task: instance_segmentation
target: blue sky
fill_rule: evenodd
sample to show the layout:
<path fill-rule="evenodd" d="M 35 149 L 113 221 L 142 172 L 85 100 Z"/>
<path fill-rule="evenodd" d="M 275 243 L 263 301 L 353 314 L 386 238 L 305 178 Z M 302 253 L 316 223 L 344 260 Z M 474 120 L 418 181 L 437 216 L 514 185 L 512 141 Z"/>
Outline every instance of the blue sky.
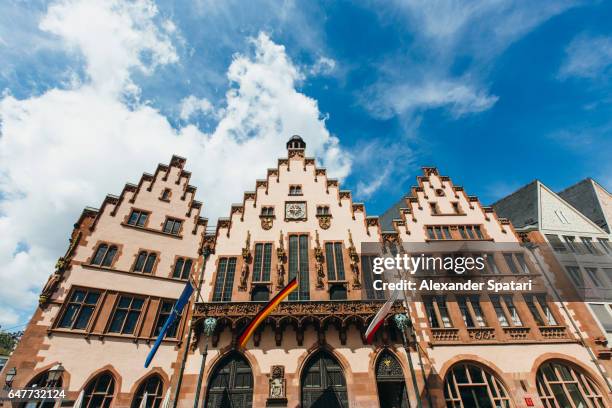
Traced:
<path fill-rule="evenodd" d="M 558 191 L 590 175 L 612 190 L 612 81 L 612 4 L 604 2 L 452 1 L 321 2 L 261 1 L 183 1 L 174 3 L 150 0 L 89 2 L 72 0 L 46 2 L 8 0 L 0 3 L 0 232 L 9 238 L 0 245 L 0 276 L 4 282 L 19 276 L 28 280 L 9 292 L 0 288 L 0 325 L 21 324 L 31 311 L 38 292 L 56 259 L 65 249 L 69 229 L 84 205 L 98 206 L 106 193 L 118 193 L 125 181 L 137 181 L 142 171 L 152 171 L 158 162 L 167 162 L 173 152 L 186 156 L 206 212 L 212 218 L 224 215 L 282 153 L 285 139 L 299 132 L 331 173 L 343 178 L 343 187 L 353 190 L 357 200 L 366 201 L 368 214 L 380 214 L 410 188 L 423 165 L 434 165 L 485 203 L 491 203 L 536 178 Z"/>

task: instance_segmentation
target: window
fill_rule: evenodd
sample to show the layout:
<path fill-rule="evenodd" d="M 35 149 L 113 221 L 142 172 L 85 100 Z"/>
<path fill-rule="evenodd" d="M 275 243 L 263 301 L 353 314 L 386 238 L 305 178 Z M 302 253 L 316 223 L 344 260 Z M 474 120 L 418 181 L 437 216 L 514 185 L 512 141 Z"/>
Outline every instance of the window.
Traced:
<path fill-rule="evenodd" d="M 111 266 L 114 258 L 117 252 L 117 247 L 114 245 L 100 244 L 91 262 L 92 265 L 98 265 L 107 267 Z"/>
<path fill-rule="evenodd" d="M 330 295 L 330 300 L 346 300 L 347 298 L 347 290 L 345 285 L 343 284 L 333 284 L 335 285 L 330 285 L 329 291 Z"/>
<path fill-rule="evenodd" d="M 483 407 L 510 408 L 510 401 L 508 394 L 503 385 L 496 376 L 476 364 L 466 363 L 457 363 L 445 377 L 444 388 L 444 394 L 447 408 L 470 407 Z"/>
<path fill-rule="evenodd" d="M 212 371 L 209 380 L 207 388 L 206 407 L 228 407 L 243 408 L 257 406 L 253 404 L 253 385 L 254 383 L 252 370 L 248 362 L 241 354 L 236 351 L 231 351 L 222 358 Z"/>
<path fill-rule="evenodd" d="M 167 188 L 163 190 L 160 199 L 164 201 L 168 201 L 170 200 L 171 190 L 168 188 Z"/>
<path fill-rule="evenodd" d="M 499 274 L 500 272 L 498 267 L 493 253 L 489 253 L 484 255 L 486 262 L 486 272 L 492 274 Z"/>
<path fill-rule="evenodd" d="M 317 206 L 317 214 L 318 216 L 322 216 L 329 215 L 330 213 L 329 206 Z"/>
<path fill-rule="evenodd" d="M 50 371 L 48 370 L 38 375 L 28 383 L 27 388 L 62 388 L 63 380 L 61 376 L 55 380 L 49 375 Z M 52 400 L 40 400 L 38 401 L 31 401 L 23 405 L 19 405 L 23 408 L 55 408 L 56 402 Z M 19 404 L 15 404 L 16 406 Z"/>
<path fill-rule="evenodd" d="M 603 268 L 604 274 L 607 277 L 608 281 L 608 287 L 612 287 L 612 268 Z"/>
<path fill-rule="evenodd" d="M 251 300 L 254 301 L 268 301 L 270 293 L 269 292 L 269 288 L 265 285 L 256 285 L 253 289 L 251 295 Z"/>
<path fill-rule="evenodd" d="M 103 372 L 94 378 L 86 387 L 84 391 L 84 398 L 81 407 L 84 408 L 106 408 L 110 407 L 113 399 L 114 391 L 114 377 L 108 372 Z"/>
<path fill-rule="evenodd" d="M 602 238 L 598 238 L 598 242 L 599 242 L 601 247 L 603 251 L 604 252 L 608 254 L 612 254 L 612 248 L 608 239 Z"/>
<path fill-rule="evenodd" d="M 515 305 L 514 304 L 512 295 L 491 295 L 490 298 L 495 311 L 499 322 L 502 327 L 515 326 L 522 326 L 522 322 L 519 315 Z"/>
<path fill-rule="evenodd" d="M 291 185 L 289 188 L 289 195 L 292 196 L 298 196 L 302 195 L 302 186 L 300 185 Z"/>
<path fill-rule="evenodd" d="M 460 226 L 457 226 L 462 239 L 469 240 L 480 240 L 484 239 L 480 226 L 476 225 L 464 225 Z"/>
<path fill-rule="evenodd" d="M 506 262 L 512 274 L 516 274 L 525 273 L 529 275 L 530 271 L 527 266 L 524 254 L 520 253 L 504 253 L 503 255 Z"/>
<path fill-rule="evenodd" d="M 345 275 L 343 259 L 342 243 L 338 242 L 332 243 L 329 242 L 325 244 L 326 255 L 325 260 L 326 260 L 328 280 L 332 281 L 345 279 Z"/>
<path fill-rule="evenodd" d="M 135 226 L 144 227 L 148 218 L 149 214 L 149 213 L 139 210 L 132 210 L 132 211 L 128 220 L 128 224 L 131 225 Z"/>
<path fill-rule="evenodd" d="M 274 207 L 262 207 L 261 212 L 261 216 L 274 216 Z"/>
<path fill-rule="evenodd" d="M 134 268 L 134 272 L 152 273 L 157 257 L 155 253 L 143 251 L 141 251 L 138 256 L 135 263 Z"/>
<path fill-rule="evenodd" d="M 173 274 L 173 278 L 187 280 L 191 273 L 193 260 L 186 258 L 179 257 L 181 258 L 177 258 L 174 268 Z"/>
<path fill-rule="evenodd" d="M 131 405 L 131 408 L 139 408 L 142 403 L 142 399 L 146 396 L 146 400 L 144 406 L 151 408 L 159 408 L 163 399 L 163 382 L 160 376 L 154 373 L 141 383 L 136 393 Z"/>
<path fill-rule="evenodd" d="M 129 334 L 133 334 L 137 323 L 139 319 L 144 300 L 141 298 L 131 296 L 121 295 L 116 305 L 111 322 L 110 326 L 108 331 L 114 333 Z"/>
<path fill-rule="evenodd" d="M 217 273 L 213 295 L 213 301 L 229 301 L 231 300 L 233 285 L 236 264 L 236 260 L 235 256 L 230 258 L 220 258 L 218 266 Z"/>
<path fill-rule="evenodd" d="M 593 380 L 588 377 L 578 369 L 564 362 L 558 361 L 544 363 L 537 371 L 536 382 L 539 397 L 542 403 L 545 408 L 568 407 L 585 407 L 602 408 L 606 407 L 602 394 Z"/>
<path fill-rule="evenodd" d="M 558 252 L 563 253 L 567 251 L 567 249 L 563 243 L 557 235 L 551 234 L 546 234 L 548 241 L 555 252 Z"/>
<path fill-rule="evenodd" d="M 542 294 L 537 295 L 524 295 L 527 305 L 535 320 L 539 326 L 557 325 L 556 320 L 551 311 L 546 300 L 546 295 Z"/>
<path fill-rule="evenodd" d="M 182 221 L 176 219 L 168 218 L 165 222 L 163 230 L 163 232 L 170 234 L 177 235 L 179 234 L 181 227 Z"/>
<path fill-rule="evenodd" d="M 101 292 L 83 289 L 78 289 L 73 291 L 70 297 L 58 327 L 80 330 L 85 330 L 87 327 L 97 304 Z"/>
<path fill-rule="evenodd" d="M 561 223 L 565 224 L 569 224 L 569 222 L 562 211 L 563 210 L 556 210 L 554 211 L 557 216 L 561 222 Z"/>
<path fill-rule="evenodd" d="M 576 248 L 575 239 L 575 237 L 571 236 L 563 236 L 564 239 L 567 247 L 570 252 L 578 252 Z"/>
<path fill-rule="evenodd" d="M 289 300 L 309 300 L 309 276 L 308 253 L 308 235 L 291 235 L 289 238 L 289 251 L 288 258 L 289 270 L 288 277 L 289 281 L 297 277 L 298 283 L 298 289 L 289 294 Z"/>
<path fill-rule="evenodd" d="M 583 288 L 584 286 L 584 280 L 581 273 L 580 268 L 576 266 L 567 266 L 566 269 L 568 273 L 570 278 L 576 287 Z"/>
<path fill-rule="evenodd" d="M 434 240 L 441 240 L 445 239 L 448 240 L 452 239 L 449 226 L 427 226 L 427 234 L 429 239 Z"/>
<path fill-rule="evenodd" d="M 255 246 L 255 254 L 253 272 L 253 282 L 269 282 L 270 280 L 271 267 L 272 249 L 272 243 L 257 243 Z"/>
<path fill-rule="evenodd" d="M 583 242 L 585 249 L 588 253 L 595 254 L 597 254 L 597 252 L 593 243 L 592 238 L 588 237 L 581 237 L 581 241 Z"/>
<path fill-rule="evenodd" d="M 586 271 L 589 276 L 589 277 L 595 286 L 596 287 L 603 287 L 603 285 L 598 275 L 597 268 L 585 268 Z"/>
<path fill-rule="evenodd" d="M 612 335 L 612 304 L 608 303 L 590 303 L 589 305 L 596 317 L 599 322 L 608 336 Z"/>
<path fill-rule="evenodd" d="M 457 299 L 458 303 L 465 325 L 469 328 L 482 327 L 486 327 L 486 321 L 483 314 L 480 306 L 479 297 L 476 295 L 472 295 L 470 296 L 458 296 Z"/>
<path fill-rule="evenodd" d="M 437 203 L 433 202 L 430 202 L 429 204 L 431 212 L 431 214 L 436 215 L 440 214 L 439 213 L 439 209 Z"/>
<path fill-rule="evenodd" d="M 153 334 L 153 337 L 157 337 L 166 322 L 172 311 L 175 301 L 169 300 L 162 300 L 159 309 L 157 317 Z M 181 315 L 179 315 L 174 322 L 168 329 L 166 333 L 165 338 L 176 338 L 178 329 L 179 323 L 181 319 Z"/>
<path fill-rule="evenodd" d="M 364 287 L 365 287 L 367 299 L 371 300 L 374 299 L 384 299 L 385 295 L 384 291 L 374 290 L 373 284 L 374 280 L 382 280 L 383 276 L 379 275 L 373 273 L 373 263 L 376 256 L 370 255 L 361 255 L 361 262 Z"/>
<path fill-rule="evenodd" d="M 439 328 L 441 327 L 448 328 L 452 327 L 452 323 L 449 316 L 445 298 L 441 296 L 433 296 L 425 299 L 425 305 L 428 316 L 429 322 L 431 328 Z"/>
<path fill-rule="evenodd" d="M 457 214 L 461 214 L 461 210 L 458 202 L 453 202 L 451 203 L 454 213 Z"/>

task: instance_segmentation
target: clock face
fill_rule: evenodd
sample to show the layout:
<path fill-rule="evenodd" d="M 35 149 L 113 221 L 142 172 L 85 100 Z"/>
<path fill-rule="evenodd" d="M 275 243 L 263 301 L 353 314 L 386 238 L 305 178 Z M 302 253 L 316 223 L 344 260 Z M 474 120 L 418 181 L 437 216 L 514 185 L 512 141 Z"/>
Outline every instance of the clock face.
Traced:
<path fill-rule="evenodd" d="M 285 218 L 289 220 L 302 220 L 306 219 L 306 202 L 291 202 L 286 204 L 285 209 Z"/>

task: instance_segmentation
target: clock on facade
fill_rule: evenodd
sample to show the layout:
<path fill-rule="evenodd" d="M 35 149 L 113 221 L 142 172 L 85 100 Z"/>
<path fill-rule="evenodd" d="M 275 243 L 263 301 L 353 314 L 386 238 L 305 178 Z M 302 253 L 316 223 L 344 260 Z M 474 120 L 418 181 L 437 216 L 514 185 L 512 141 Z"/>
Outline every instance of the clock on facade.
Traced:
<path fill-rule="evenodd" d="M 285 220 L 306 220 L 307 216 L 306 215 L 306 202 L 285 202 Z"/>

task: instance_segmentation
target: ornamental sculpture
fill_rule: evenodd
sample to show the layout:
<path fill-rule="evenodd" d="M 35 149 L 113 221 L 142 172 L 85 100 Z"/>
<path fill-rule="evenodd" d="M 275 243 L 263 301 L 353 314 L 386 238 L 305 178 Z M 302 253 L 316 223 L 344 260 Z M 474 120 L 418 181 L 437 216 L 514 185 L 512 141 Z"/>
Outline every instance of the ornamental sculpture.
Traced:
<path fill-rule="evenodd" d="M 277 288 L 280 289 L 284 288 L 285 284 L 285 278 L 284 280 L 285 273 L 285 269 L 284 265 L 286 260 L 286 253 L 284 247 L 284 243 L 282 230 L 280 231 L 279 246 L 277 249 L 277 273 L 278 277 Z"/>
<path fill-rule="evenodd" d="M 82 234 L 80 230 L 75 238 L 71 239 L 69 247 L 63 257 L 60 257 L 56 263 L 54 272 L 48 279 L 39 296 L 39 307 L 44 307 L 47 303 L 58 286 L 66 269 L 69 267 L 70 261 L 74 251 L 80 240 Z"/>
<path fill-rule="evenodd" d="M 286 381 L 284 377 L 284 366 L 274 365 L 271 370 L 271 373 L 269 381 L 269 400 L 281 400 L 286 399 L 286 386 L 285 388 Z"/>
<path fill-rule="evenodd" d="M 323 280 L 325 276 L 323 265 L 324 259 L 323 251 L 320 244 L 318 231 L 315 229 L 315 243 L 316 245 L 314 249 L 315 263 L 315 267 L 317 279 L 316 289 L 324 289 L 324 284 Z"/>
<path fill-rule="evenodd" d="M 353 289 L 357 289 L 361 288 L 360 276 L 359 263 L 359 256 L 356 250 L 352 237 L 351 231 L 349 229 L 349 248 L 350 268 L 352 272 L 353 276 Z"/>
<path fill-rule="evenodd" d="M 251 261 L 250 242 L 250 231 L 247 231 L 247 236 L 245 246 L 242 250 L 242 255 L 243 261 L 241 270 L 240 283 L 238 290 L 243 291 L 247 291 L 247 283 L 249 272 L 249 265 Z"/>

